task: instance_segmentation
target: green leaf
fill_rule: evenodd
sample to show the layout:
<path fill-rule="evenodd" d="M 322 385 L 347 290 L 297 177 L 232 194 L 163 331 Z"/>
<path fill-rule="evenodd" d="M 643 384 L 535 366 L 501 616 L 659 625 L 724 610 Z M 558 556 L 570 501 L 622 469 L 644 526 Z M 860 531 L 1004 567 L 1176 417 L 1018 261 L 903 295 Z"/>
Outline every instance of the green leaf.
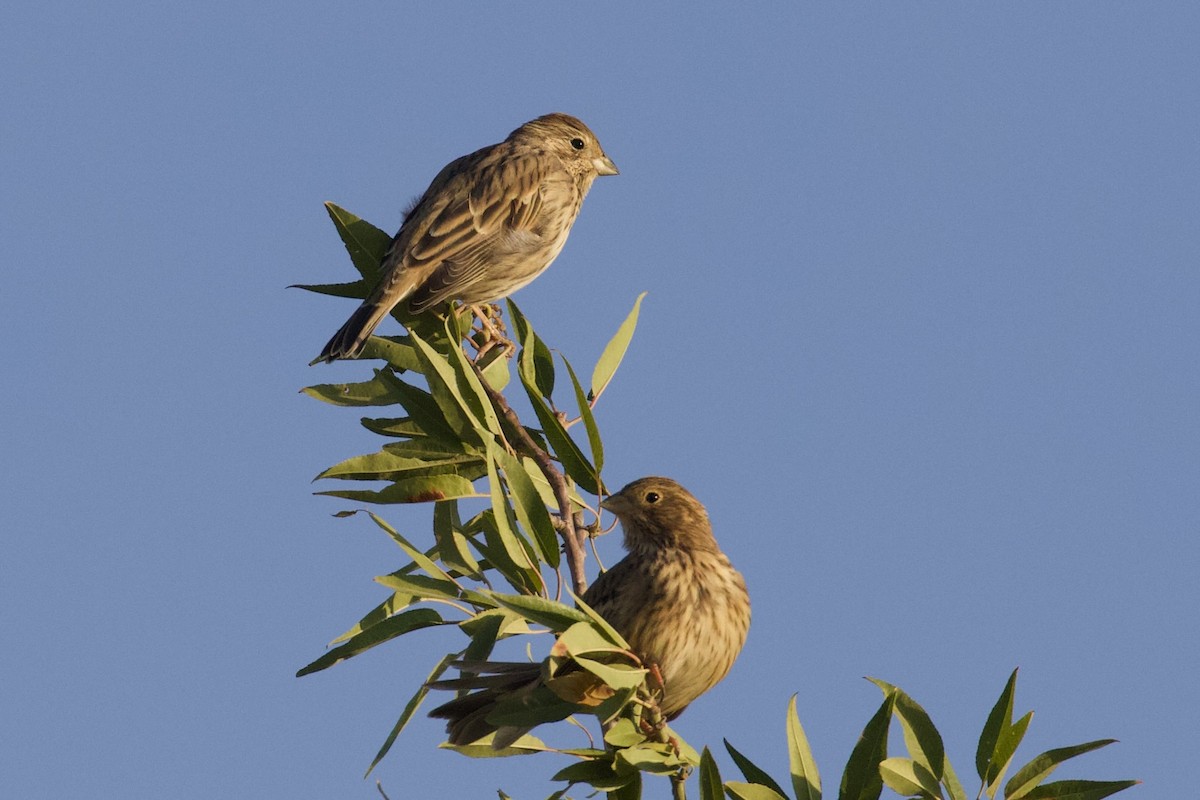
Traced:
<path fill-rule="evenodd" d="M 332 649 L 297 672 L 297 678 L 325 669 L 374 647 L 384 642 L 415 630 L 438 625 L 447 624 L 436 611 L 426 608 L 418 608 L 403 612 L 369 628 L 361 633 L 349 639 L 345 644 Z"/>
<path fill-rule="evenodd" d="M 1103 739 L 1067 747 L 1052 749 L 1040 754 L 1017 771 L 1005 787 L 1004 795 L 1007 800 L 1018 800 L 1026 795 L 1054 771 L 1062 763 L 1079 755 L 1104 747 L 1117 741 L 1113 739 Z"/>
<path fill-rule="evenodd" d="M 646 741 L 646 736 L 629 718 L 621 718 L 604 733 L 604 741 L 610 745 L 620 748 L 633 746 Z"/>
<path fill-rule="evenodd" d="M 1024 735 L 1034 713 L 1030 711 L 1023 717 L 1003 731 L 997 742 L 993 763 L 989 767 L 989 779 L 986 785 L 989 796 L 994 797 L 1009 766 L 1012 758 Z"/>
<path fill-rule="evenodd" d="M 366 281 L 360 280 L 354 282 L 330 284 L 293 284 L 287 288 L 298 288 L 315 293 L 353 299 L 363 299 L 370 293 L 370 287 Z"/>
<path fill-rule="evenodd" d="M 844 771 L 840 785 L 839 800 L 878 800 L 882 790 L 882 781 L 879 771 L 879 765 L 886 757 L 887 739 L 890 719 L 894 710 L 895 695 L 889 693 L 875 715 L 869 720 L 853 750 Z"/>
<path fill-rule="evenodd" d="M 374 378 L 366 382 L 335 384 L 320 384 L 304 388 L 301 392 L 322 401 L 334 405 L 359 407 L 392 405 L 403 402 L 403 398 L 395 389 L 395 383 L 399 381 L 389 370 L 376 370 Z"/>
<path fill-rule="evenodd" d="M 494 460 L 489 459 L 487 464 L 489 489 L 496 531 L 507 556 L 513 564 L 533 575 L 539 575 L 537 563 L 532 553 L 532 547 L 517 530 L 514 512 L 503 492 Z"/>
<path fill-rule="evenodd" d="M 518 358 L 518 368 L 522 376 L 530 380 L 537 388 L 542 397 L 549 400 L 553 392 L 555 381 L 555 371 L 553 359 L 550 349 L 536 333 L 523 314 L 512 300 L 508 298 L 507 303 L 517 339 L 522 348 Z"/>
<path fill-rule="evenodd" d="M 451 750 L 472 758 L 497 758 L 531 754 L 539 752 L 544 752 L 550 749 L 538 739 L 528 734 L 523 735 L 505 747 L 499 748 L 493 748 L 492 741 L 497 734 L 492 733 L 469 745 L 451 745 L 447 743 L 440 744 L 438 748 Z"/>
<path fill-rule="evenodd" d="M 781 796 L 786 796 L 783 788 L 763 770 L 734 748 L 727 740 L 723 740 L 725 747 L 739 769 L 748 782 L 768 786 Z M 797 800 L 805 800 L 803 796 L 798 795 Z"/>
<path fill-rule="evenodd" d="M 718 767 L 709 749 L 705 747 L 702 752 L 700 761 L 698 781 L 699 785 L 700 800 L 724 800 L 724 795 L 721 778 Z"/>
<path fill-rule="evenodd" d="M 981 780 L 986 784 L 990 783 L 989 773 L 995 758 L 996 746 L 1001 734 L 1011 726 L 1015 691 L 1015 686 L 1018 670 L 1014 669 L 1009 678 L 1003 691 L 989 714 L 979 739 L 976 755 L 977 772 Z"/>
<path fill-rule="evenodd" d="M 438 501 L 466 497 L 478 497 L 470 480 L 458 475 L 447 474 L 409 478 L 398 481 L 378 491 L 366 490 L 330 490 L 314 493 L 321 496 L 332 496 L 362 502 L 381 504 L 416 503 Z"/>
<path fill-rule="evenodd" d="M 598 790 L 611 792 L 628 784 L 636 773 L 618 774 L 611 764 L 598 760 L 588 760 L 570 765 L 558 771 L 551 779 L 555 781 L 566 781 L 573 784 L 578 783 L 586 783 Z"/>
<path fill-rule="evenodd" d="M 588 622 L 588 617 L 581 612 L 561 603 L 538 596 L 522 595 L 509 595 L 487 591 L 486 595 L 499 605 L 515 611 L 531 621 L 544 626 L 555 632 L 564 632 L 577 622 Z"/>
<path fill-rule="evenodd" d="M 525 529 L 531 533 L 543 561 L 552 568 L 557 568 L 560 562 L 560 553 L 557 534 L 552 520 L 530 476 L 520 461 L 498 446 L 489 446 L 489 456 L 496 461 L 504 474 L 517 516 Z"/>
<path fill-rule="evenodd" d="M 936 781 L 940 781 L 943 773 L 944 749 L 942 738 L 925 710 L 905 692 L 890 684 L 874 678 L 868 678 L 880 688 L 886 696 L 889 692 L 895 694 L 895 713 L 900 720 L 907 748 L 911 757 L 935 777 Z"/>
<path fill-rule="evenodd" d="M 563 362 L 567 369 L 572 382 L 577 404 L 588 438 L 595 470 L 598 474 L 603 470 L 604 454 L 602 442 L 594 415 L 583 389 L 573 368 L 567 359 L 563 356 Z"/>
<path fill-rule="evenodd" d="M 436 502 L 434 509 L 433 522 L 433 530 L 439 558 L 447 567 L 477 579 L 482 578 L 482 568 L 471 552 L 466 537 L 461 533 L 462 525 L 459 517 L 457 501 Z"/>
<path fill-rule="evenodd" d="M 414 564 L 428 574 L 446 584 L 450 584 L 461 591 L 461 587 L 439 566 L 428 556 L 413 545 L 384 519 L 372 512 L 367 512 L 372 521 L 381 529 L 407 554 L 413 559 Z"/>
<path fill-rule="evenodd" d="M 453 368 L 459 390 L 475 416 L 483 421 L 485 429 L 496 436 L 502 435 L 502 429 L 494 407 L 471 364 L 461 346 L 456 343 L 449 347 L 449 362 Z M 447 333 L 452 335 L 450 318 L 454 315 L 448 315 L 446 325 Z"/>
<path fill-rule="evenodd" d="M 463 530 L 464 534 L 483 533 L 483 540 L 473 536 L 468 539 L 484 559 L 487 566 L 498 571 L 516 591 L 529 594 L 536 594 L 541 591 L 542 585 L 540 574 L 530 569 L 529 562 L 518 542 L 513 541 L 512 536 L 502 537 L 493 509 L 489 508 L 479 514 L 466 524 Z M 510 551 L 515 545 L 517 553 L 510 555 Z M 514 561 L 514 557 L 519 558 L 520 562 Z"/>
<path fill-rule="evenodd" d="M 429 690 L 428 684 L 438 679 L 456 658 L 458 654 L 448 654 L 438 663 L 408 702 L 365 774 L 364 779 L 368 776 L 388 752 L 398 736 L 406 726 L 420 706 Z"/>
<path fill-rule="evenodd" d="M 615 756 L 615 763 L 619 773 L 623 765 L 638 771 L 667 775 L 677 773 L 684 764 L 676 754 L 670 744 L 647 742 L 636 746 L 617 750 Z"/>
<path fill-rule="evenodd" d="M 461 475 L 469 480 L 479 475 L 483 467 L 483 460 L 478 456 L 467 454 L 438 454 L 418 455 L 408 452 L 393 450 L 394 445 L 385 445 L 384 451 L 357 456 L 345 460 L 321 472 L 315 479 L 367 480 L 383 480 L 396 481 L 407 478 L 449 474 Z"/>
<path fill-rule="evenodd" d="M 412 421 L 421 427 L 426 435 L 440 441 L 448 447 L 455 447 L 460 450 L 465 450 L 469 445 L 448 422 L 438 402 L 431 393 L 404 381 L 387 372 L 389 387 L 408 413 Z"/>
<path fill-rule="evenodd" d="M 1026 795 L 1026 800 L 1098 800 L 1128 788 L 1141 782 L 1135 780 L 1107 781 L 1065 780 L 1038 786 Z"/>
<path fill-rule="evenodd" d="M 770 787 L 758 784 L 729 781 L 724 784 L 728 796 L 737 800 L 787 800 L 786 796 L 780 794 Z"/>
<path fill-rule="evenodd" d="M 413 596 L 394 593 L 361 618 L 359 622 L 330 642 L 330 646 L 334 646 L 395 615 L 417 600 Z"/>
<path fill-rule="evenodd" d="M 418 355 L 424 366 L 423 372 L 430 387 L 430 392 L 446 420 L 460 437 L 472 443 L 482 443 L 489 428 L 484 420 L 485 413 L 476 398 L 465 395 L 460 386 L 455 366 L 429 344 L 410 331 L 410 336 L 414 341 Z"/>
<path fill-rule="evenodd" d="M 648 671 L 625 664 L 606 664 L 591 658 L 581 657 L 575 657 L 576 663 L 584 669 L 600 678 L 609 686 L 615 689 L 633 689 L 641 686 Z"/>
<path fill-rule="evenodd" d="M 367 341 L 358 359 L 383 359 L 393 368 L 400 371 L 421 371 L 423 366 L 410 340 L 406 337 L 386 337 L 371 335 Z"/>
<path fill-rule="evenodd" d="M 796 800 L 821 800 L 821 786 L 819 773 L 805 734 L 801 725 L 796 708 L 796 694 L 789 701 L 787 715 L 787 733 L 791 779 Z"/>
<path fill-rule="evenodd" d="M 388 418 L 373 418 L 365 417 L 360 419 L 360 423 L 368 430 L 382 436 L 411 439 L 428 437 L 429 433 L 417 422 L 410 417 Z"/>
<path fill-rule="evenodd" d="M 910 797 L 915 796 L 933 799 L 941 797 L 939 782 L 922 764 L 910 758 L 892 757 L 882 761 L 879 768 L 883 782 L 896 793 Z"/>
<path fill-rule="evenodd" d="M 593 401 L 601 395 L 613 377 L 625 354 L 636 328 L 641 303 L 647 293 L 643 292 L 638 297 L 630 313 L 620 326 L 614 336 L 605 347 L 593 371 L 589 401 Z"/>
<path fill-rule="evenodd" d="M 355 267 L 367 285 L 371 287 L 379 281 L 380 265 L 392 241 L 392 236 L 331 202 L 326 202 L 325 207 L 339 234 Z"/>
<path fill-rule="evenodd" d="M 587 493 L 599 494 L 598 478 L 595 470 L 566 430 L 561 421 L 526 375 L 522 374 L 521 380 L 547 440 L 569 476 L 575 480 Z"/>
<path fill-rule="evenodd" d="M 942 783 L 950 796 L 950 800 L 968 800 L 967 796 L 953 768 L 949 759 L 945 759 L 942 779 Z"/>

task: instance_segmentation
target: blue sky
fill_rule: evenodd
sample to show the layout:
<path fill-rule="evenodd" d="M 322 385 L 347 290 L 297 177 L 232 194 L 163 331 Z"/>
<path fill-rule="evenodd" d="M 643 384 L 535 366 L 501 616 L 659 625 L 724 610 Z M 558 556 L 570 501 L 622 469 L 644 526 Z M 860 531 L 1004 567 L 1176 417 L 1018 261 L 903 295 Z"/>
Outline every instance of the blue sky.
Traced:
<path fill-rule="evenodd" d="M 304 384 L 364 377 L 367 365 L 306 366 L 352 305 L 283 287 L 353 277 L 321 202 L 331 200 L 389 230 L 441 166 L 549 110 L 581 116 L 622 171 L 596 183 L 562 257 L 517 299 L 541 335 L 587 370 L 639 292 L 649 291 L 631 352 L 599 408 L 611 484 L 654 473 L 675 476 L 707 504 L 720 541 L 750 582 L 756 612 L 748 647 L 730 677 L 677 723 L 690 743 L 718 747 L 723 736 L 781 777 L 787 773 L 782 714 L 792 692 L 830 790 L 879 696 L 864 674 L 902 685 L 932 713 L 961 777 L 971 775 L 975 736 L 1011 668 L 1021 666 L 1017 708 L 1037 711 L 1023 754 L 1111 735 L 1122 743 L 1082 759 L 1069 777 L 1144 779 L 1138 794 L 1171 797 L 1192 788 L 1200 522 L 1200 179 L 1199 9 L 1190 3 L 797 4 L 769 9 L 699 4 L 206 4 L 116 3 L 19 3 L 0 30 L 0 229 L 5 263 L 0 322 L 10 346 L 0 438 L 5 557 L 0 561 L 0 741 L 4 794 L 13 797 L 377 797 L 361 774 L 440 645 L 437 632 L 388 648 L 300 681 L 293 674 L 382 596 L 371 577 L 397 568 L 402 556 L 368 521 L 329 516 L 348 504 L 312 495 L 311 477 L 339 459 L 378 447 L 353 413 L 298 395 Z M 420 719 L 375 774 L 392 796 L 546 796 L 555 759 L 476 762 L 434 749 L 441 727 Z M 427 508 L 391 508 L 385 516 L 417 540 L 429 529 Z"/>

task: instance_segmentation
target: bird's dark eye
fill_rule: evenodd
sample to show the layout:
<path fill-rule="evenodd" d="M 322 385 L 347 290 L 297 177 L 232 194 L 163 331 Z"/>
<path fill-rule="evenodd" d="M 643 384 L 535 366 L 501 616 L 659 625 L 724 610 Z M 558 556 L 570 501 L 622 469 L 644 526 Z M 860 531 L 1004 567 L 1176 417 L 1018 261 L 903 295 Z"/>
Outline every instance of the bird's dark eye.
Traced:
<path fill-rule="evenodd" d="M 657 492 L 651 491 L 645 495 L 645 499 L 647 503 L 653 504 L 659 502 L 660 496 Z"/>
<path fill-rule="evenodd" d="M 570 144 L 576 150 L 582 150 L 585 146 L 585 141 L 581 138 L 578 137 L 571 139 Z"/>

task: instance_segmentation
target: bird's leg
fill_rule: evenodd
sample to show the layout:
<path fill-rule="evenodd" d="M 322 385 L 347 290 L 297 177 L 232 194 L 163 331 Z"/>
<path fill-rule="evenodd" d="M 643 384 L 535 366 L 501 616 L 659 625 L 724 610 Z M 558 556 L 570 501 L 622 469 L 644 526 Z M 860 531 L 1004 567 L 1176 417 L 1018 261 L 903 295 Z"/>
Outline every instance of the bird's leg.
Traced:
<path fill-rule="evenodd" d="M 479 363 L 482 358 L 495 347 L 500 346 L 504 348 L 502 357 L 509 357 L 516 349 L 515 345 L 508 337 L 500 312 L 499 306 L 495 304 L 473 304 L 468 306 L 475 319 L 479 324 L 479 328 L 473 330 L 470 340 L 476 349 L 475 363 Z"/>

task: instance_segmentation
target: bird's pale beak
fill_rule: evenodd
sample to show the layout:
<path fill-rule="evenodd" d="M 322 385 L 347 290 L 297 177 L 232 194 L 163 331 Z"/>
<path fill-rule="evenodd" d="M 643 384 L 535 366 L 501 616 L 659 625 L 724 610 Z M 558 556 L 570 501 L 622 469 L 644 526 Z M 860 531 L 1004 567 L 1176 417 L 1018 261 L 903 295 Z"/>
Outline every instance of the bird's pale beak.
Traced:
<path fill-rule="evenodd" d="M 611 159 L 605 155 L 594 159 L 593 164 L 599 176 L 619 175 L 619 170 Z"/>
<path fill-rule="evenodd" d="M 617 494 L 606 498 L 600 503 L 601 507 L 610 511 L 618 515 L 626 506 L 625 500 L 621 495 Z"/>

